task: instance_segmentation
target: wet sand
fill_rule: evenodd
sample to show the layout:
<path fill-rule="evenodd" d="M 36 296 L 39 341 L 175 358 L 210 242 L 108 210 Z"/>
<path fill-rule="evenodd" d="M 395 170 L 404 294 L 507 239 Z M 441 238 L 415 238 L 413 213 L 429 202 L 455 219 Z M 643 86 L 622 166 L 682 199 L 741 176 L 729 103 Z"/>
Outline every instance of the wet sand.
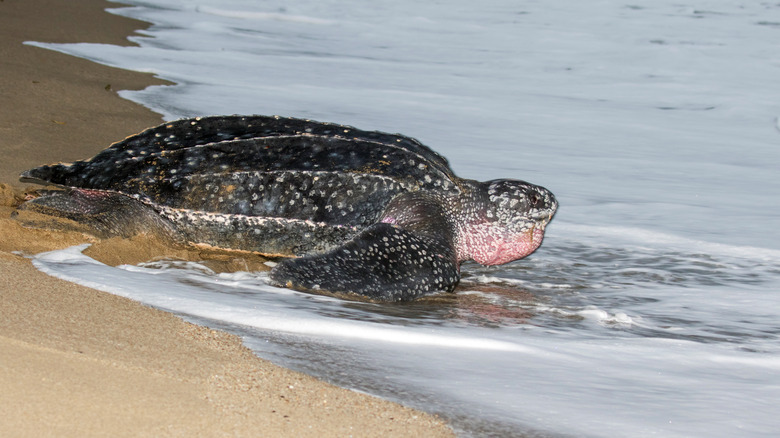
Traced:
<path fill-rule="evenodd" d="M 19 172 L 41 164 L 87 158 L 118 140 L 161 122 L 160 115 L 118 97 L 115 90 L 140 88 L 164 82 L 149 75 L 110 68 L 58 53 L 21 44 L 25 41 L 131 44 L 125 39 L 145 24 L 106 13 L 103 9 L 120 5 L 100 0 L 1 0 L 0 5 L 0 58 L 2 62 L 0 121 L 0 285 L 0 427 L 3 436 L 292 436 L 452 436 L 452 432 L 437 418 L 386 401 L 336 387 L 256 358 L 235 336 L 187 323 L 176 317 L 129 300 L 49 277 L 36 270 L 22 255 L 93 242 L 93 255 L 108 263 L 135 263 L 160 256 L 196 258 L 204 255 L 149 239 L 100 241 L 75 227 L 66 230 L 32 229 L 11 217 L 30 187 L 17 182 Z M 247 263 L 211 254 L 220 263 Z"/>

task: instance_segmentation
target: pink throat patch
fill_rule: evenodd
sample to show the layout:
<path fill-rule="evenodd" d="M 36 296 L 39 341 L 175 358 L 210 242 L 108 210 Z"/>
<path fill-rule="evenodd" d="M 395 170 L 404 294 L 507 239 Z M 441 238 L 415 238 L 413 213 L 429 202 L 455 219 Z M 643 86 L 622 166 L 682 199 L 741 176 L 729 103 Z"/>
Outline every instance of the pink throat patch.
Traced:
<path fill-rule="evenodd" d="M 473 233 L 466 237 L 467 242 L 461 242 L 458 253 L 465 256 L 462 260 L 470 258 L 483 265 L 498 265 L 503 264 L 526 257 L 538 249 L 542 242 L 544 234 L 544 227 L 537 227 L 510 240 L 487 233 Z"/>

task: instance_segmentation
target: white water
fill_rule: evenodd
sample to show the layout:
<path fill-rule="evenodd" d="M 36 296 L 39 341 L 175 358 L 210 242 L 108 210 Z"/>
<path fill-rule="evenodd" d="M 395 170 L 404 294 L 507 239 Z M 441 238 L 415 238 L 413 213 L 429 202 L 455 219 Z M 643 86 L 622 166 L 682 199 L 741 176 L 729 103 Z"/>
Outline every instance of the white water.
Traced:
<path fill-rule="evenodd" d="M 565 434 L 580 436 L 775 436 L 780 427 L 775 405 L 780 398 L 780 201 L 780 124 L 780 4 L 768 2 L 520 2 L 373 2 L 366 4 L 323 1 L 274 2 L 152 0 L 114 12 L 155 23 L 133 47 L 87 44 L 39 45 L 116 66 L 152 72 L 179 85 L 121 94 L 173 118 L 203 114 L 256 113 L 303 117 L 413 135 L 447 157 L 458 175 L 475 179 L 520 178 L 548 187 L 562 203 L 541 250 L 527 259 L 494 269 L 465 264 L 463 284 L 453 298 L 405 305 L 352 303 L 272 288 L 261 273 L 216 274 L 201 266 L 159 263 L 152 266 L 111 268 L 96 263 L 75 249 L 37 256 L 34 263 L 45 272 L 142 301 L 239 334 L 262 356 L 332 381 L 444 415 L 462 435 Z"/>

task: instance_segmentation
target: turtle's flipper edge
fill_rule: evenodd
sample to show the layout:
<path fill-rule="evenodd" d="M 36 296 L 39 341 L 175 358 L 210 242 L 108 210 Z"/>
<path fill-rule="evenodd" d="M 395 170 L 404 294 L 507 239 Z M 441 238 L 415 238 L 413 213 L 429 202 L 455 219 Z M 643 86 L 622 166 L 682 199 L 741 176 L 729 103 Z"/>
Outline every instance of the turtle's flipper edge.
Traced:
<path fill-rule="evenodd" d="M 281 261 L 271 272 L 270 277 L 274 285 L 308 291 L 323 291 L 335 293 L 354 293 L 377 301 L 407 301 L 438 291 L 452 291 L 458 283 L 459 275 L 454 250 L 446 240 L 417 235 L 402 228 L 384 223 L 380 223 L 371 226 L 341 246 L 326 253 Z"/>
<path fill-rule="evenodd" d="M 105 191 L 78 189 L 67 189 L 55 191 L 44 191 L 42 196 L 28 201 L 20 206 L 19 210 L 29 210 L 39 213 L 69 219 L 88 226 L 97 237 L 105 238 L 117 236 L 128 237 L 143 233 L 153 233 L 162 237 L 177 240 L 178 233 L 173 225 L 158 214 L 150 207 L 126 195 Z"/>

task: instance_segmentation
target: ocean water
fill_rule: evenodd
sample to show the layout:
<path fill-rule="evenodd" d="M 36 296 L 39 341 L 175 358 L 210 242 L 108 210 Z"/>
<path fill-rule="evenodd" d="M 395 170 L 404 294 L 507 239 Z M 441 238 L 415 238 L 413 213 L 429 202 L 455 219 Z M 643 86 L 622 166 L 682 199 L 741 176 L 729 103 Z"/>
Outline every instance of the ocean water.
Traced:
<path fill-rule="evenodd" d="M 356 303 L 270 287 L 265 273 L 218 274 L 201 265 L 171 261 L 112 268 L 82 255 L 83 246 L 34 256 L 34 263 L 44 272 L 144 302 L 204 324 L 238 333 L 259 356 L 335 383 L 442 415 L 461 436 L 556 436 L 775 437 L 780 429 L 776 406 L 780 394 L 780 82 L 780 3 L 711 1 L 599 2 L 558 1 L 414 2 L 403 0 L 373 2 L 208 0 L 124 0 L 134 6 L 111 12 L 154 23 L 134 40 L 140 47 L 87 44 L 33 44 L 120 67 L 152 72 L 177 84 L 121 94 L 161 113 L 168 119 L 207 114 L 260 113 L 310 118 L 411 135 L 446 156 L 459 176 L 477 179 L 520 178 L 553 190 L 561 204 L 541 249 L 528 258 L 498 267 L 464 264 L 458 291 L 407 305 Z"/>

